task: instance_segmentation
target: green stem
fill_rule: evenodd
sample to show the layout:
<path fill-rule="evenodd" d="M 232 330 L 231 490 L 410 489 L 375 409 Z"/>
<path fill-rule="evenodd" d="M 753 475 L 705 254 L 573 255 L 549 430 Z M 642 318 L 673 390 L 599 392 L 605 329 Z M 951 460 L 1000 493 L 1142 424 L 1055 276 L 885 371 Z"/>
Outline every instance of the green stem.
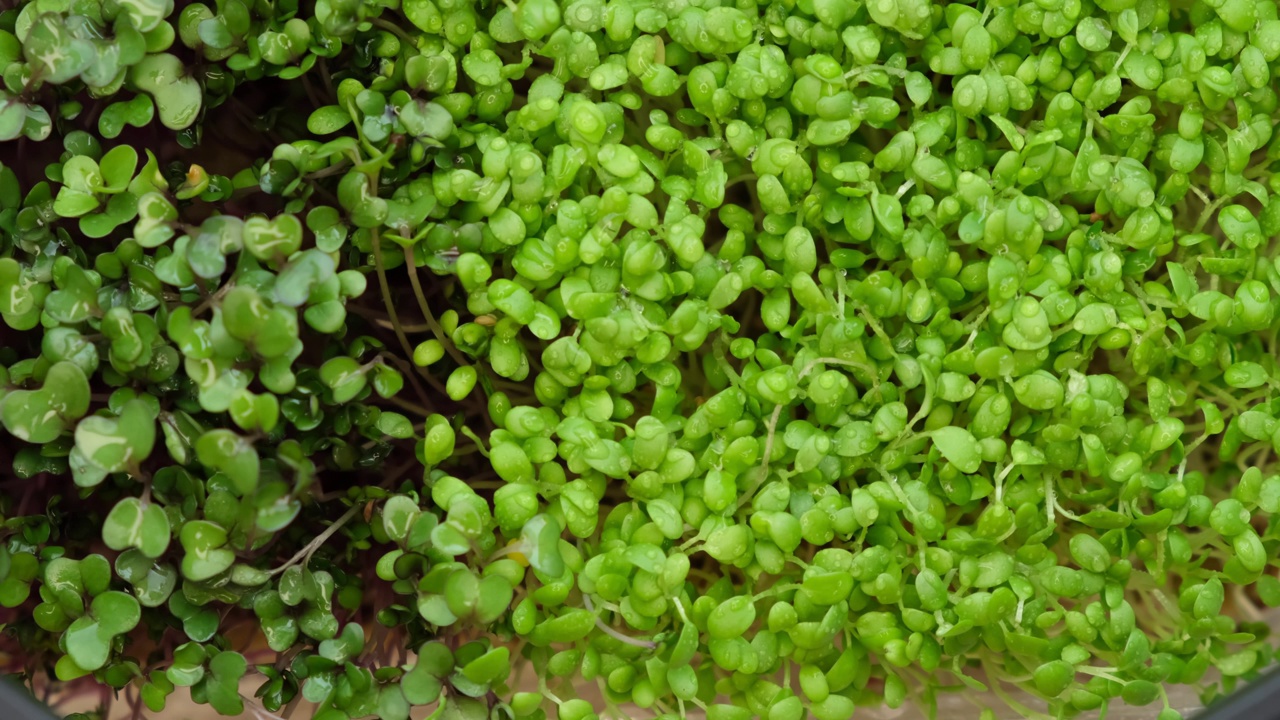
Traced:
<path fill-rule="evenodd" d="M 463 424 L 459 429 L 461 433 L 473 441 L 481 455 L 487 458 L 489 457 L 489 453 L 486 449 L 481 438 L 473 432 L 470 428 Z"/>
<path fill-rule="evenodd" d="M 403 251 L 411 285 L 426 323 L 432 333 L 454 360 L 460 365 L 465 365 L 469 364 L 445 332 L 432 312 L 425 297 L 418 274 L 412 246 L 405 246 Z"/>
<path fill-rule="evenodd" d="M 376 27 L 380 28 L 397 36 L 411 47 L 417 47 L 417 40 L 397 25 L 379 17 L 369 18 L 369 22 Z"/>
<path fill-rule="evenodd" d="M 406 358 L 412 358 L 413 351 L 399 320 L 391 294 L 384 263 L 379 229 L 375 228 L 371 230 L 371 244 L 374 257 L 376 273 L 379 281 L 381 296 L 393 329 L 402 347 Z M 405 373 L 421 398 L 425 400 L 427 396 L 416 378 L 416 372 Z"/>
<path fill-rule="evenodd" d="M 1224 195 L 1215 199 L 1204 208 L 1194 228 L 1193 233 L 1199 233 L 1209 221 L 1212 215 L 1228 198 Z"/>
<path fill-rule="evenodd" d="M 428 417 L 432 414 L 427 408 L 412 402 L 393 396 L 387 400 L 403 409 L 407 410 L 423 417 Z"/>

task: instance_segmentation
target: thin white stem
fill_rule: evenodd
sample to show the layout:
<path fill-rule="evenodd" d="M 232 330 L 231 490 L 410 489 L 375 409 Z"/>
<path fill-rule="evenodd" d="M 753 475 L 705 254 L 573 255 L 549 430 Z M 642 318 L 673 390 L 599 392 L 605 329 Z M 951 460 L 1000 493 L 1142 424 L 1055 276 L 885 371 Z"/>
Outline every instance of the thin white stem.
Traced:
<path fill-rule="evenodd" d="M 1117 71 L 1121 66 L 1134 46 L 1131 44 L 1127 44 L 1119 56 L 1113 68 L 1113 72 Z"/>
<path fill-rule="evenodd" d="M 780 403 L 774 409 L 767 424 L 767 433 L 762 462 L 759 473 L 754 486 L 751 490 L 743 495 L 737 506 L 739 508 L 746 504 L 754 494 L 755 490 L 767 480 L 771 455 L 775 439 L 777 426 L 784 406 Z M 868 373 L 872 380 L 873 387 L 879 387 L 879 377 L 874 367 L 863 362 L 832 357 L 820 357 L 809 362 L 797 376 L 797 384 L 815 369 L 819 364 L 833 364 L 861 369 Z"/>
<path fill-rule="evenodd" d="M 311 541 L 286 562 L 268 573 L 269 577 L 283 572 L 304 559 L 309 560 L 310 556 L 341 528 L 347 522 L 358 512 L 360 506 L 353 506 L 342 516 Z"/>
<path fill-rule="evenodd" d="M 591 601 L 589 595 L 584 594 L 582 599 L 587 610 L 593 613 L 596 627 L 610 636 L 625 644 L 646 649 L 655 649 L 658 645 L 651 641 L 642 640 L 625 635 L 613 629 L 606 624 L 595 614 L 595 610 Z"/>

